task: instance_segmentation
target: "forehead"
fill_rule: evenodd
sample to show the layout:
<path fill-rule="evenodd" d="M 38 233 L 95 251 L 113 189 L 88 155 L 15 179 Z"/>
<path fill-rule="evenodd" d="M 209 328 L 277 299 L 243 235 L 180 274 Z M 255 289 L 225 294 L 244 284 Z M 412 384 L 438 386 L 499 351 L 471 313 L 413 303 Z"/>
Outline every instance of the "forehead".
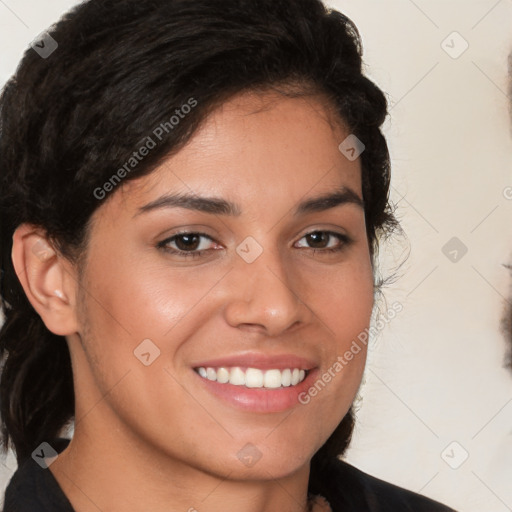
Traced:
<path fill-rule="evenodd" d="M 274 92 L 266 93 L 244 93 L 234 97 L 214 110 L 182 149 L 166 160 L 150 174 L 124 183 L 109 201 L 111 208 L 134 212 L 143 204 L 166 192 L 206 195 L 230 198 L 249 210 L 266 209 L 270 206 L 291 204 L 311 195 L 316 195 L 347 186 L 361 195 L 361 176 L 359 159 L 350 162 L 337 148 L 350 132 L 325 99 L 319 96 L 311 96 L 290 98 Z"/>

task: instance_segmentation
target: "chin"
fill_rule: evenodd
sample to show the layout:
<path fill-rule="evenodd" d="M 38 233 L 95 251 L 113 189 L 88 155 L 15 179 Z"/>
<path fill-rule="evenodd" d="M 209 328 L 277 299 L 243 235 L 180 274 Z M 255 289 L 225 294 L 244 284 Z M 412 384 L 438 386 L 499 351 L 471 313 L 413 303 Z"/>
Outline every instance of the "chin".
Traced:
<path fill-rule="evenodd" d="M 235 454 L 234 460 L 231 460 L 229 466 L 233 472 L 230 477 L 241 480 L 270 480 L 289 477 L 309 465 L 313 453 L 297 453 L 297 450 L 289 449 L 284 454 L 282 450 L 275 449 L 273 446 L 265 446 L 257 448 L 249 443 Z"/>

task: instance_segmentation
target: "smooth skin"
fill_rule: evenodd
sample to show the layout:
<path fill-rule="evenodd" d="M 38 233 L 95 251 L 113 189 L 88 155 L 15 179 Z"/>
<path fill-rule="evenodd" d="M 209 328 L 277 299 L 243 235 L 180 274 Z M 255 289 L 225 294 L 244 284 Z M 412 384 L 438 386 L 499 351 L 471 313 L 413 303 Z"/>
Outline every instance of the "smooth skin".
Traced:
<path fill-rule="evenodd" d="M 49 468 L 77 512 L 136 512 L 233 511 L 242 512 L 305 511 L 310 460 L 346 414 L 360 386 L 366 358 L 365 347 L 310 401 L 273 414 L 242 410 L 209 392 L 193 369 L 198 362 L 238 354 L 293 354 L 313 360 L 321 376 L 369 325 L 374 301 L 373 272 L 362 205 L 349 201 L 324 210 L 293 215 L 298 203 L 346 188 L 362 199 L 360 159 L 349 161 L 337 147 L 351 133 L 335 118 L 322 97 L 289 98 L 274 92 L 244 93 L 225 103 L 210 116 L 186 146 L 145 177 L 123 183 L 94 213 L 85 263 L 79 270 L 48 244 L 43 256 L 44 232 L 33 226 L 22 224 L 14 234 L 13 262 L 28 298 L 50 331 L 66 337 L 72 358 L 76 401 L 76 420 L 73 440 Z M 219 198 L 238 204 L 239 216 L 167 206 L 141 211 L 144 206 L 171 192 Z M 264 250 L 256 260 L 248 264 L 235 250 L 250 235 Z M 146 367 L 133 352 L 147 338 L 159 348 L 161 355 Z M 262 455 L 252 467 L 245 466 L 236 454 L 250 442 Z M 191 239 L 168 239 L 182 231 L 208 235 Z M 321 235 L 305 236 L 313 232 L 334 232 L 341 236 Z"/>

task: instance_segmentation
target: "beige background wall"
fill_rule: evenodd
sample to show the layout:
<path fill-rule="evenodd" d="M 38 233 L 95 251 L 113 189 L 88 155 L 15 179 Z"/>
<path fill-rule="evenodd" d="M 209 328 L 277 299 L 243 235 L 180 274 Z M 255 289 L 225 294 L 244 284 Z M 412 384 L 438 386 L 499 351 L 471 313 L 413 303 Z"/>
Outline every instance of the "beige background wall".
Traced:
<path fill-rule="evenodd" d="M 358 423 L 348 460 L 366 472 L 440 500 L 464 512 L 504 512 L 512 508 L 512 373 L 503 368 L 506 344 L 498 328 L 512 279 L 504 264 L 512 261 L 512 131 L 508 111 L 507 57 L 512 50 L 512 0 L 342 0 L 332 0 L 328 3 L 351 17 L 362 33 L 368 74 L 388 93 L 391 109 L 386 128 L 393 162 L 392 198 L 409 240 L 382 248 L 389 269 L 411 252 L 399 272 L 399 279 L 384 290 L 389 305 L 398 300 L 404 307 L 371 344 L 371 354 L 359 406 Z M 0 84 L 13 72 L 25 47 L 75 1 L 0 0 Z M 0 464 L 0 486 L 4 488 L 16 465 L 10 456 Z"/>

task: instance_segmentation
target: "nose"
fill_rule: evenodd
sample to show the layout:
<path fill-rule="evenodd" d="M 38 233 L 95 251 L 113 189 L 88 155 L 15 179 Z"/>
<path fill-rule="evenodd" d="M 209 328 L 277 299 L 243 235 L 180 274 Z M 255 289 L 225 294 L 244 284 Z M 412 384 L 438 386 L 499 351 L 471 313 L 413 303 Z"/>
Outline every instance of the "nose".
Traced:
<path fill-rule="evenodd" d="M 254 262 L 248 263 L 241 258 L 237 258 L 234 269 L 230 273 L 230 285 L 229 297 L 224 312 L 227 323 L 234 327 L 249 331 L 260 331 L 270 337 L 278 336 L 301 325 L 305 324 L 311 320 L 311 311 L 301 299 L 300 294 L 300 279 L 290 266 L 284 263 L 276 250 L 266 249 Z"/>

